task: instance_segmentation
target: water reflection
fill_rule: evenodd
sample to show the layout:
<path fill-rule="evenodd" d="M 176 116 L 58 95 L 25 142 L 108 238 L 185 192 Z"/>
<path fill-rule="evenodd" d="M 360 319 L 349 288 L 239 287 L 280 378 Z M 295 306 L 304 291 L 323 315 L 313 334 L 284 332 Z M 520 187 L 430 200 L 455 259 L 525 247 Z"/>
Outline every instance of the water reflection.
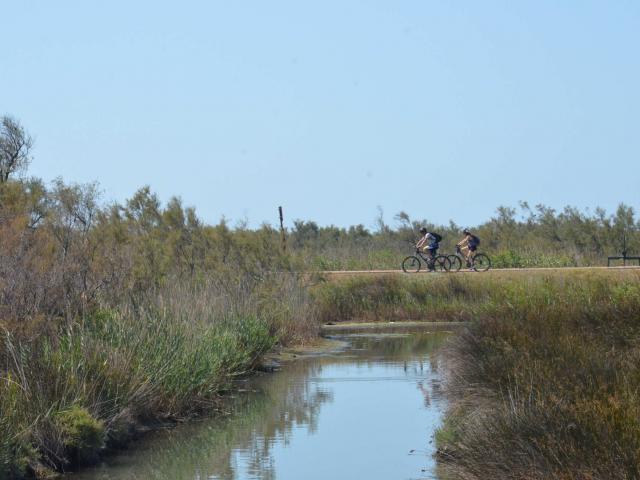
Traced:
<path fill-rule="evenodd" d="M 257 376 L 239 385 L 244 391 L 229 399 L 226 408 L 229 414 L 220 419 L 200 421 L 151 435 L 134 449 L 111 458 L 106 464 L 69 477 L 76 480 L 171 479 L 213 479 L 217 480 L 328 478 L 431 478 L 432 464 L 429 437 L 439 422 L 442 406 L 438 392 L 439 382 L 436 363 L 429 353 L 441 344 L 447 333 L 386 334 L 369 333 L 336 335 L 350 343 L 351 347 L 338 354 L 314 356 L 291 363 L 279 372 Z"/>

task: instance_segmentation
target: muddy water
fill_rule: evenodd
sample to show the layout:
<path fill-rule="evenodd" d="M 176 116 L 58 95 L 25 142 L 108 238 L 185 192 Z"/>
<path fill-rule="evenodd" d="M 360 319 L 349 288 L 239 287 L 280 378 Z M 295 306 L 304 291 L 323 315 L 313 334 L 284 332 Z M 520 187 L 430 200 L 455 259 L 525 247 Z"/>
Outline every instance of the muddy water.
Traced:
<path fill-rule="evenodd" d="M 105 464 L 67 478 L 76 480 L 173 479 L 197 480 L 210 479 L 310 480 L 349 479 L 377 480 L 435 478 L 432 436 L 441 419 L 445 401 L 439 396 L 440 380 L 436 362 L 432 353 L 444 340 L 446 333 L 341 333 L 332 337 L 345 342 L 342 350 L 333 353 L 306 357 L 288 364 L 278 372 L 254 377 L 240 384 L 241 391 L 229 400 L 225 417 L 199 421 L 149 435 L 133 449 L 109 458 Z"/>

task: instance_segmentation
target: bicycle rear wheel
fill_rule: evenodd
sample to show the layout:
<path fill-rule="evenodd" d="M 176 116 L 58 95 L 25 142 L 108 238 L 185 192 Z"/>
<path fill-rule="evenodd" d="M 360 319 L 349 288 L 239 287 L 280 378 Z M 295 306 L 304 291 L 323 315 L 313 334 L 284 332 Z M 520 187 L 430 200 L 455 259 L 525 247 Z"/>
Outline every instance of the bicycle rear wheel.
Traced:
<path fill-rule="evenodd" d="M 448 258 L 451 263 L 451 266 L 450 271 L 459 272 L 462 267 L 462 262 L 461 258 L 457 255 L 448 255 Z"/>
<path fill-rule="evenodd" d="M 473 261 L 473 269 L 479 272 L 483 272 L 489 270 L 491 266 L 491 262 L 489 257 L 483 253 L 479 253 L 474 256 Z"/>
<path fill-rule="evenodd" d="M 447 256 L 443 255 L 437 255 L 433 261 L 433 268 L 437 271 L 442 272 L 446 272 L 450 271 L 451 267 L 451 261 Z"/>
<path fill-rule="evenodd" d="M 421 264 L 419 258 L 415 256 L 408 256 L 403 260 L 402 265 L 402 270 L 406 273 L 418 273 L 421 267 Z"/>

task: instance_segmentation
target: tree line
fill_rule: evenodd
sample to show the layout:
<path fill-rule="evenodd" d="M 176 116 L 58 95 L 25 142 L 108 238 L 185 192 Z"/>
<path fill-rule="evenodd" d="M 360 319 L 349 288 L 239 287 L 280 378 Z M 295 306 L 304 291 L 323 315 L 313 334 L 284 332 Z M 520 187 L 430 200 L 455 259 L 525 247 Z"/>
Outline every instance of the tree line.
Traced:
<path fill-rule="evenodd" d="M 204 223 L 192 207 L 185 206 L 178 196 L 163 204 L 149 186 L 142 187 L 123 203 L 104 204 L 101 200 L 97 184 L 72 184 L 58 179 L 49 184 L 27 175 L 34 140 L 16 119 L 6 116 L 1 118 L 0 137 L 0 313 L 3 319 L 72 318 L 81 315 L 99 300 L 116 302 L 140 292 L 159 287 L 167 281 L 201 278 L 209 272 L 236 274 L 242 272 L 259 280 L 261 272 L 351 268 L 398 268 L 399 260 L 416 241 L 419 228 L 424 226 L 443 235 L 442 251 L 451 251 L 461 236 L 459 224 L 435 225 L 425 219 L 417 220 L 400 211 L 389 224 L 380 212 L 374 229 L 361 224 L 349 227 L 321 226 L 312 221 L 296 220 L 286 232 L 287 247 L 282 251 L 279 231 L 267 224 L 253 230 L 243 225 L 232 227 L 223 219 L 213 225 Z M 622 203 L 612 215 L 599 208 L 590 213 L 570 206 L 559 211 L 544 205 L 531 206 L 523 201 L 517 208 L 499 207 L 491 219 L 471 228 L 482 239 L 481 249 L 492 256 L 495 265 L 508 267 L 586 265 L 604 264 L 607 256 L 621 252 L 625 246 L 630 253 L 640 253 L 639 223 L 633 208 Z"/>

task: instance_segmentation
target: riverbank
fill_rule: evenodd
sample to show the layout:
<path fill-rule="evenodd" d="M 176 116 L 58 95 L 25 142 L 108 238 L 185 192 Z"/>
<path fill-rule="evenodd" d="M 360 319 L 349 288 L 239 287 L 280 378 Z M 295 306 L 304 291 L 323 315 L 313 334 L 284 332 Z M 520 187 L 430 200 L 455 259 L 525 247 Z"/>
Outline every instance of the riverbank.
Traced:
<path fill-rule="evenodd" d="M 480 308 L 474 310 L 469 326 L 452 341 L 442 356 L 448 372 L 447 389 L 450 406 L 444 425 L 437 436 L 442 478 L 485 479 L 527 478 L 536 479 L 640 478 L 640 472 L 640 320 L 640 277 L 636 272 L 623 275 L 593 273 L 584 275 L 541 277 L 495 291 Z"/>
<path fill-rule="evenodd" d="M 357 334 L 337 334 L 325 345 L 329 350 L 295 349 L 297 356 L 272 373 L 259 373 L 235 382 L 236 390 L 225 397 L 224 414 L 203 418 L 149 434 L 130 449 L 116 454 L 99 465 L 69 476 L 67 480 L 129 480 L 133 478 L 161 480 L 192 480 L 196 478 L 237 479 L 317 480 L 355 478 L 386 480 L 393 478 L 431 478 L 436 469 L 433 444 L 426 443 L 440 423 L 446 403 L 439 393 L 440 377 L 435 353 L 450 334 L 425 332 L 422 327 L 402 334 L 362 331 Z"/>
<path fill-rule="evenodd" d="M 251 289 L 207 284 L 187 288 L 176 285 L 136 303 L 90 313 L 83 320 L 39 334 L 5 332 L 2 353 L 6 372 L 0 382 L 0 479 L 28 475 L 46 478 L 56 472 L 92 463 L 106 451 L 125 445 L 150 426 L 178 421 L 216 411 L 220 397 L 230 390 L 233 380 L 276 362 L 286 362 L 308 352 L 322 354 L 341 345 L 318 341 L 321 326 L 329 334 L 356 328 L 372 331 L 388 325 L 394 328 L 418 325 L 461 332 L 445 356 L 450 367 L 449 395 L 453 406 L 438 440 L 445 468 L 476 468 L 467 442 L 490 442 L 476 433 L 487 427 L 487 434 L 497 435 L 494 425 L 479 425 L 468 431 L 468 419 L 505 410 L 504 398 L 538 399 L 548 395 L 563 398 L 590 398 L 583 382 L 612 393 L 616 403 L 634 400 L 617 391 L 624 386 L 633 387 L 637 373 L 633 363 L 635 348 L 634 312 L 640 311 L 639 272 L 635 270 L 560 271 L 518 272 L 459 275 L 394 275 L 306 280 L 294 279 L 281 275 L 253 283 Z M 549 389 L 545 393 L 522 385 L 534 377 Z M 584 407 L 622 421 L 598 402 Z M 602 428 L 594 419 L 584 420 L 587 427 Z M 550 443 L 563 438 L 550 429 Z M 544 400 L 544 408 L 556 408 Z M 484 458 L 479 445 L 477 459 Z M 495 381 L 485 376 L 491 371 Z"/>
<path fill-rule="evenodd" d="M 55 474 L 94 463 L 108 451 L 126 446 L 142 431 L 217 411 L 222 396 L 231 389 L 233 381 L 249 374 L 260 366 L 263 356 L 278 346 L 308 344 L 317 338 L 318 328 L 305 286 L 296 280 L 277 277 L 267 282 L 242 283 L 240 288 L 211 281 L 172 285 L 124 304 L 95 311 L 71 323 L 49 324 L 44 331 L 35 323 L 4 326 L 0 347 L 3 370 L 0 380 L 0 478 L 53 478 Z"/>
<path fill-rule="evenodd" d="M 470 321 L 485 309 L 509 300 L 513 296 L 526 295 L 528 287 L 535 289 L 547 282 L 561 284 L 565 281 L 582 282 L 610 282 L 632 281 L 640 276 L 640 269 L 534 269 L 530 270 L 507 270 L 483 273 L 455 274 L 436 273 L 421 275 L 398 274 L 345 276 L 341 277 L 327 276 L 310 290 L 316 306 L 318 317 L 322 324 L 340 324 L 346 321 L 367 322 L 394 321 L 430 321 L 434 322 L 451 321 Z"/>
<path fill-rule="evenodd" d="M 316 294 L 321 317 L 337 324 L 328 328 L 342 328 L 339 318 L 361 321 L 423 319 L 467 322 L 440 356 L 447 371 L 447 394 L 451 405 L 438 436 L 439 457 L 443 478 L 483 479 L 518 478 L 543 479 L 640 478 L 640 398 L 637 393 L 640 389 L 640 275 L 637 269 L 598 270 L 495 272 L 491 275 L 435 275 L 414 277 L 405 275 L 363 276 L 335 279 L 319 286 Z"/>

